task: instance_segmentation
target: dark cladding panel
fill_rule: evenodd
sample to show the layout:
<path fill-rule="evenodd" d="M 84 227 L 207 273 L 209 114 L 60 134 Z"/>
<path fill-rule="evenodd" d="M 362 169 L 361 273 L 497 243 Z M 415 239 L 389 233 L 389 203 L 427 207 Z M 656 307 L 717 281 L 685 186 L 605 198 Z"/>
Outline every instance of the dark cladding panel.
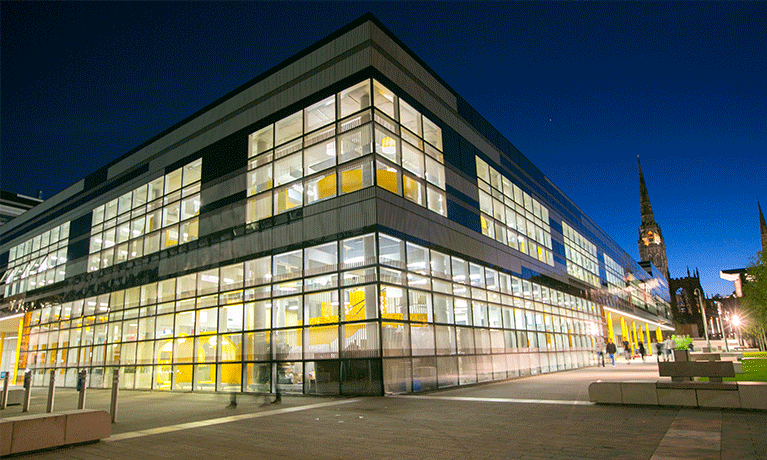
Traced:
<path fill-rule="evenodd" d="M 202 150 L 201 155 L 203 159 L 202 180 L 203 185 L 221 176 L 234 171 L 247 165 L 248 146 L 247 134 L 239 132 L 218 141 Z"/>
<path fill-rule="evenodd" d="M 70 261 L 79 259 L 88 256 L 90 239 L 89 238 L 85 238 L 75 242 L 69 244 L 67 248 L 67 260 Z"/>
<path fill-rule="evenodd" d="M 84 178 L 84 190 L 88 191 L 98 187 L 107 182 L 108 176 L 108 167 L 105 166 L 97 170 Z"/>
<path fill-rule="evenodd" d="M 69 241 L 72 241 L 83 235 L 87 235 L 90 234 L 92 218 L 92 211 L 86 214 L 72 221 L 71 220 L 69 231 Z"/>
<path fill-rule="evenodd" d="M 449 219 L 481 234 L 480 216 L 476 213 L 459 204 L 448 197 L 447 202 L 448 215 Z"/>

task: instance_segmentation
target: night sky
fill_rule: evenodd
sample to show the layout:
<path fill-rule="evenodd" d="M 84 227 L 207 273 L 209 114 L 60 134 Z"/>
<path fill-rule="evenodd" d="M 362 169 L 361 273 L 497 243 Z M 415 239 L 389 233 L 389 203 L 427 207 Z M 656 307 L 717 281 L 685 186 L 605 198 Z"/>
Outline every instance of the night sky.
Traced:
<path fill-rule="evenodd" d="M 767 208 L 767 2 L 688 3 L 330 3 L 73 3 L 1 2 L 2 25 L 1 137 L 0 189 L 33 196 L 41 189 L 46 199 L 239 86 L 367 12 L 371 12 L 507 138 L 636 260 L 640 215 L 636 156 L 640 156 L 653 209 L 666 241 L 671 277 L 685 276 L 687 267 L 698 268 L 706 295 L 732 293 L 732 284 L 719 279 L 719 269 L 744 267 L 760 248 L 757 199 Z"/>

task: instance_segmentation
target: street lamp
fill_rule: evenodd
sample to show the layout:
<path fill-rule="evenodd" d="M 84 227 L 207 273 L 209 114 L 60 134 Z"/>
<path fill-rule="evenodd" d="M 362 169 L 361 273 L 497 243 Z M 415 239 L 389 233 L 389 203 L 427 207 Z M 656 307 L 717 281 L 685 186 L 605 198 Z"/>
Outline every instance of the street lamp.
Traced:
<path fill-rule="evenodd" d="M 739 347 L 742 346 L 740 330 L 740 327 L 741 321 L 738 315 L 733 315 L 732 319 L 732 323 L 736 328 L 737 338 Z"/>
<path fill-rule="evenodd" d="M 708 333 L 707 321 L 706 314 L 705 309 L 706 311 L 704 300 L 701 293 L 700 289 L 696 288 L 695 287 L 694 292 L 698 297 L 701 310 L 704 328 L 704 332 L 708 349 L 711 351 L 711 346 Z"/>
<path fill-rule="evenodd" d="M 722 320 L 722 316 L 721 303 L 717 301 L 718 302 L 715 302 L 717 306 L 718 318 L 719 326 L 721 333 L 721 334 L 724 339 L 726 351 L 729 352 L 728 338 L 725 330 L 723 321 Z"/>

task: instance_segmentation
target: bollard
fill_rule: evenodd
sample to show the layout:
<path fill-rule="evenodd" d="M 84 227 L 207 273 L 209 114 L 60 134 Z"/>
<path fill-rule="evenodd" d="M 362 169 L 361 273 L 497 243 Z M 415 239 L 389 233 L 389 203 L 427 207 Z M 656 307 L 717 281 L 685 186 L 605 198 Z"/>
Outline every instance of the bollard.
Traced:
<path fill-rule="evenodd" d="M 6 408 L 7 400 L 8 389 L 9 377 L 9 372 L 5 372 L 4 374 L 3 381 L 3 386 L 2 393 L 0 396 L 0 410 L 4 409 Z"/>
<path fill-rule="evenodd" d="M 46 412 L 49 413 L 53 412 L 54 401 L 55 383 L 55 370 L 50 370 L 50 379 L 48 395 L 47 406 Z"/>
<path fill-rule="evenodd" d="M 79 394 L 78 409 L 84 409 L 85 400 L 86 386 L 87 370 L 81 370 L 78 376 L 78 386 Z"/>
<path fill-rule="evenodd" d="M 119 369 L 114 369 L 113 372 L 111 399 L 110 411 L 111 417 L 111 423 L 115 423 L 116 419 L 117 405 L 118 394 L 119 382 Z"/>
<path fill-rule="evenodd" d="M 26 370 L 24 376 L 24 382 L 23 386 L 25 391 L 23 403 L 22 412 L 28 412 L 31 398 L 31 370 Z"/>

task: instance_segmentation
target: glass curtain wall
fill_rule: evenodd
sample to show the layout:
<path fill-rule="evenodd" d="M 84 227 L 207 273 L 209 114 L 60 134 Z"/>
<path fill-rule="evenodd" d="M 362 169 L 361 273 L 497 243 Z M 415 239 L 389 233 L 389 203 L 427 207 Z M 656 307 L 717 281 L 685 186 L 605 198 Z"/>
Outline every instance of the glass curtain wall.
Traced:
<path fill-rule="evenodd" d="M 446 215 L 445 178 L 441 128 L 375 80 L 368 79 L 260 129 L 249 136 L 249 169 L 247 183 L 247 222 L 252 223 L 334 197 L 376 185 L 442 215 Z"/>
<path fill-rule="evenodd" d="M 466 260 L 382 234 L 368 234 L 190 274 L 103 295 L 43 307 L 25 314 L 21 366 L 34 370 L 33 384 L 45 385 L 45 370 L 57 369 L 59 385 L 75 386 L 78 369 L 88 369 L 91 387 L 107 386 L 104 375 L 119 366 L 123 388 L 193 391 L 289 392 L 311 394 L 371 394 L 413 392 L 591 365 L 594 332 L 601 321 L 599 305 Z"/>
<path fill-rule="evenodd" d="M 65 272 L 70 222 L 67 222 L 27 240 L 23 243 L 12 248 L 9 253 L 8 269 L 0 280 L 0 284 L 4 284 L 4 298 L 42 287 L 61 281 L 65 278 Z"/>
<path fill-rule="evenodd" d="M 93 210 L 88 264 L 88 271 L 94 271 L 157 252 L 163 249 L 198 239 L 198 217 L 201 205 L 200 198 L 200 184 L 202 165 L 202 159 L 197 159 L 171 172 L 97 207 Z"/>

